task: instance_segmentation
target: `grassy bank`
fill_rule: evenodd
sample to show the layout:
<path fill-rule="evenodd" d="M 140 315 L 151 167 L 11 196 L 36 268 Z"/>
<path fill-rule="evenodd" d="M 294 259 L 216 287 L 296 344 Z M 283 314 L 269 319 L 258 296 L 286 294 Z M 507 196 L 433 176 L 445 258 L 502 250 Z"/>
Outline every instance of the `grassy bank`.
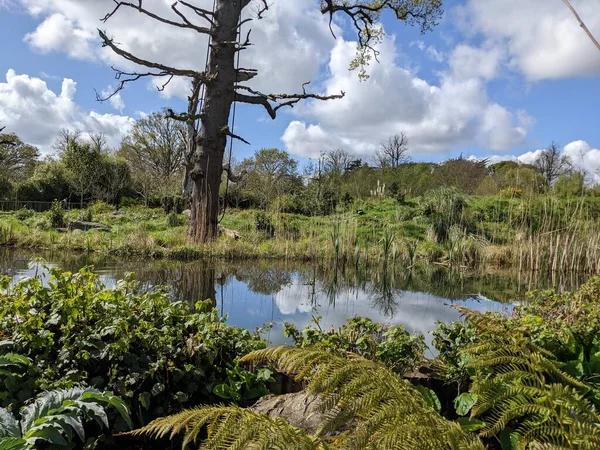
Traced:
<path fill-rule="evenodd" d="M 240 240 L 222 235 L 216 243 L 197 245 L 187 242 L 184 215 L 166 215 L 162 210 L 137 207 L 123 209 L 118 215 L 106 204 L 96 204 L 84 211 L 70 211 L 65 214 L 64 223 L 82 218 L 94 220 L 110 227 L 111 232 L 58 232 L 51 226 L 50 213 L 37 213 L 22 211 L 0 215 L 0 245 L 29 248 L 94 252 L 125 257 L 162 258 L 190 260 L 211 256 L 240 259 L 257 258 L 273 258 L 290 260 L 337 261 L 344 264 L 363 265 L 389 265 L 409 267 L 422 263 L 432 263 L 452 267 L 508 267 L 535 271 L 600 273 L 600 198 L 559 199 L 552 196 L 537 196 L 525 198 L 478 197 L 462 197 L 450 190 L 441 189 L 422 197 L 400 202 L 390 199 L 355 202 L 334 215 L 314 217 L 270 211 L 246 210 L 227 210 L 221 225 L 240 234 Z"/>

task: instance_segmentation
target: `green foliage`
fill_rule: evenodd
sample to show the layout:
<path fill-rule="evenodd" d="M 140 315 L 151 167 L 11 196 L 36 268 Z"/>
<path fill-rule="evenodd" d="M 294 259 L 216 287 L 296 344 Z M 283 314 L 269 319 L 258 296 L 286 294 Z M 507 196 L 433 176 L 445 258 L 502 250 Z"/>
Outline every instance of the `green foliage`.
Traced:
<path fill-rule="evenodd" d="M 249 372 L 237 364 L 231 369 L 226 369 L 227 377 L 227 382 L 216 385 L 213 390 L 214 394 L 221 398 L 232 401 L 238 404 L 247 404 L 249 400 L 254 400 L 269 393 L 266 384 L 274 381 L 271 377 L 272 371 L 266 368 L 259 368 L 253 373 Z"/>
<path fill-rule="evenodd" d="M 1 279 L 4 292 L 0 293 L 0 328 L 14 344 L 13 351 L 29 358 L 31 363 L 26 376 L 35 380 L 35 391 L 72 387 L 84 383 L 97 388 L 111 390 L 131 404 L 137 423 L 146 423 L 147 419 L 178 410 L 184 406 L 214 399 L 213 387 L 228 380 L 227 369 L 233 368 L 238 357 L 265 345 L 256 334 L 227 326 L 216 311 L 194 312 L 188 304 L 174 301 L 166 291 L 142 292 L 132 276 L 118 283 L 115 289 L 106 289 L 98 276 L 85 269 L 73 274 L 53 268 L 45 268 L 51 275 L 45 284 L 38 278 L 27 279 L 10 288 L 8 278 Z"/>
<path fill-rule="evenodd" d="M 65 219 L 65 211 L 61 203 L 57 201 L 54 201 L 51 208 L 49 212 L 49 220 L 51 227 L 56 228 L 62 228 L 66 226 Z"/>
<path fill-rule="evenodd" d="M 593 387 L 577 380 L 562 370 L 563 366 L 552 353 L 535 344 L 528 336 L 525 328 L 515 328 L 511 321 L 500 316 L 489 314 L 484 315 L 463 311 L 477 332 L 478 342 L 467 347 L 464 352 L 471 358 L 466 367 L 472 371 L 472 385 L 470 392 L 478 396 L 471 413 L 471 418 L 481 418 L 486 424 L 479 433 L 485 437 L 495 436 L 509 429 L 517 435 L 521 448 L 535 448 L 540 445 L 555 445 L 562 448 L 593 449 L 600 447 L 600 419 L 592 398 Z"/>
<path fill-rule="evenodd" d="M 274 235 L 275 229 L 271 220 L 269 214 L 263 211 L 257 211 L 255 215 L 255 224 L 256 230 L 264 233 L 268 236 L 272 237 Z"/>
<path fill-rule="evenodd" d="M 202 407 L 183 411 L 174 415 L 157 419 L 146 426 L 130 434 L 134 436 L 146 436 L 159 439 L 167 437 L 172 440 L 178 434 L 184 434 L 182 450 L 189 444 L 194 444 L 201 450 L 229 450 L 250 448 L 304 450 L 326 450 L 325 446 L 302 430 L 292 426 L 282 419 L 274 419 L 267 416 L 237 407 L 214 406 L 216 407 Z M 206 429 L 206 439 L 202 440 L 204 431 Z"/>
<path fill-rule="evenodd" d="M 184 223 L 183 219 L 178 216 L 176 212 L 172 212 L 168 214 L 166 219 L 167 227 L 173 228 L 175 227 L 182 226 Z"/>
<path fill-rule="evenodd" d="M 20 422 L 7 410 L 0 407 L 0 449 L 13 449 L 17 450 L 35 449 L 48 446 L 52 448 L 74 448 L 76 440 L 87 444 L 85 448 L 93 448 L 94 438 L 86 439 L 86 431 L 84 425 L 90 422 L 94 422 L 100 431 L 110 428 L 109 419 L 107 412 L 108 408 L 116 412 L 123 424 L 121 430 L 130 429 L 132 425 L 128 407 L 121 399 L 109 393 L 104 393 L 95 389 L 75 387 L 67 390 L 55 390 L 43 393 L 32 403 L 20 410 Z"/>
<path fill-rule="evenodd" d="M 185 411 L 177 415 L 160 419 L 133 433 L 154 437 L 173 436 L 180 433 L 184 435 L 184 446 L 189 442 L 196 442 L 206 427 L 209 438 L 201 442 L 200 448 L 213 449 L 256 448 L 349 449 L 400 449 L 439 449 L 484 450 L 478 439 L 465 433 L 457 423 L 446 420 L 437 413 L 421 392 L 393 372 L 374 362 L 353 354 L 338 356 L 322 349 L 277 347 L 255 352 L 243 358 L 243 362 L 258 365 L 267 364 L 295 378 L 297 382 L 306 381 L 310 392 L 321 395 L 324 400 L 321 407 L 327 418 L 315 437 L 293 427 L 280 419 L 274 419 L 236 408 L 208 407 Z M 332 440 L 325 437 L 353 419 L 357 421 L 356 427 Z"/>
<path fill-rule="evenodd" d="M 293 324 L 285 323 L 284 328 L 284 336 L 291 337 L 296 345 L 301 348 L 311 347 L 320 348 L 340 354 L 341 353 L 350 352 L 358 354 L 367 359 L 380 362 L 390 369 L 401 374 L 416 367 L 422 361 L 425 348 L 424 337 L 419 334 L 409 334 L 402 325 L 391 327 L 376 323 L 367 318 L 356 317 L 347 320 L 346 324 L 336 330 L 323 331 L 319 324 L 320 317 L 314 319 L 315 327 L 307 326 L 303 331 L 299 331 Z"/>
<path fill-rule="evenodd" d="M 464 213 L 466 202 L 464 198 L 458 194 L 456 190 L 452 188 L 441 188 L 430 192 L 421 199 L 420 205 L 421 214 L 428 219 L 432 226 L 437 242 L 443 242 L 449 239 L 451 227 L 456 226 L 462 228 L 466 226 L 466 220 Z"/>
<path fill-rule="evenodd" d="M 465 365 L 465 359 L 462 352 L 465 347 L 475 342 L 475 334 L 473 328 L 467 323 L 457 321 L 449 324 L 437 322 L 437 329 L 432 332 L 433 337 L 432 344 L 437 351 L 439 360 L 444 364 L 444 373 L 449 379 L 462 385 L 467 383 L 469 377 Z"/>
<path fill-rule="evenodd" d="M 79 221 L 90 222 L 93 220 L 93 214 L 91 209 L 88 208 L 80 210 L 78 218 Z"/>
<path fill-rule="evenodd" d="M 30 218 L 34 216 L 35 212 L 32 210 L 25 207 L 23 207 L 15 213 L 16 218 L 19 220 L 25 220 Z"/>

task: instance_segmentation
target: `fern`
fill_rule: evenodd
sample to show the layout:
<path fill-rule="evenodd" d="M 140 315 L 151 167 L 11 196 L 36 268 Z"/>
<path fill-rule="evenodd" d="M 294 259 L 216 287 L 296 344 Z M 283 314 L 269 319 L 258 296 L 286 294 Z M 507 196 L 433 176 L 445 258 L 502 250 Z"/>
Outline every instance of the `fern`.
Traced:
<path fill-rule="evenodd" d="M 471 392 L 477 394 L 478 399 L 471 412 L 471 417 L 481 417 L 487 425 L 480 431 L 481 437 L 495 436 L 508 427 L 513 428 L 520 437 L 521 448 L 544 449 L 560 449 L 565 448 L 583 450 L 600 448 L 600 417 L 588 397 L 591 387 L 563 372 L 553 354 L 532 343 L 525 329 L 510 329 L 508 320 L 499 316 L 481 314 L 463 310 L 466 317 L 476 330 L 479 342 L 466 348 L 464 352 L 470 360 L 465 366 L 475 372 Z"/>
<path fill-rule="evenodd" d="M 483 450 L 483 446 L 477 438 L 464 433 L 458 424 L 446 420 L 427 404 L 420 392 L 387 368 L 351 353 L 345 358 L 320 349 L 277 347 L 254 352 L 243 358 L 242 362 L 257 364 L 269 363 L 280 371 L 294 376 L 297 381 L 308 381 L 308 390 L 323 397 L 322 408 L 327 421 L 314 437 L 286 422 L 237 407 L 203 407 L 155 420 L 147 426 L 130 434 L 137 436 L 143 435 L 158 438 L 172 438 L 183 432 L 183 447 L 190 443 L 198 443 L 200 449 L 229 450 L 246 448 L 277 449 L 360 449 Z M 335 438 L 327 437 L 353 419 L 352 430 L 339 434 Z"/>
<path fill-rule="evenodd" d="M 184 436 L 182 449 L 191 443 L 197 443 L 200 439 L 204 439 L 199 448 L 205 450 L 228 450 L 252 448 L 263 449 L 316 450 L 327 449 L 326 445 L 310 435 L 303 430 L 292 426 L 282 419 L 277 419 L 235 406 L 216 406 L 191 409 L 169 416 L 157 419 L 146 426 L 127 434 L 135 436 L 146 436 L 154 438 L 174 437 L 183 432 Z M 202 434 L 206 429 L 206 435 Z"/>
<path fill-rule="evenodd" d="M 34 403 L 22 409 L 20 415 L 22 420 L 18 421 L 7 409 L 0 408 L 0 450 L 20 450 L 37 448 L 37 444 L 42 441 L 54 446 L 67 446 L 72 442 L 75 435 L 85 443 L 84 421 L 94 420 L 102 427 L 109 428 L 108 419 L 104 407 L 114 407 L 131 428 L 131 422 L 128 408 L 122 400 L 111 394 L 103 393 L 95 389 L 87 388 L 73 388 L 66 390 L 58 390 L 46 392 L 37 398 Z"/>
<path fill-rule="evenodd" d="M 484 449 L 479 441 L 464 433 L 457 424 L 446 420 L 428 405 L 421 393 L 407 381 L 379 364 L 350 353 L 346 358 L 337 356 L 315 349 L 301 349 L 285 347 L 276 347 L 254 352 L 243 358 L 242 362 L 258 364 L 267 363 L 274 366 L 279 371 L 295 377 L 296 381 L 307 381 L 309 391 L 324 396 L 323 409 L 328 419 L 318 434 L 322 435 L 335 430 L 352 419 L 357 419 L 356 431 L 348 434 L 347 448 L 359 449 L 371 448 L 376 449 Z"/>

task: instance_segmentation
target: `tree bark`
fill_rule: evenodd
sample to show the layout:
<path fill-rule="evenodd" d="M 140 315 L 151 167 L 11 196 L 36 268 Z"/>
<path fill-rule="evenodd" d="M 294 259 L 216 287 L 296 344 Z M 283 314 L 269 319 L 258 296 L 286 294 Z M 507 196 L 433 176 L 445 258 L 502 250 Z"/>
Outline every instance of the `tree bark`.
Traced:
<path fill-rule="evenodd" d="M 207 76 L 212 80 L 205 85 L 205 94 L 200 129 L 195 138 L 196 147 L 188 162 L 188 171 L 191 181 L 185 181 L 191 184 L 191 215 L 188 224 L 188 234 L 192 241 L 199 243 L 216 240 L 218 233 L 219 194 L 227 136 L 230 111 L 235 98 L 236 69 L 235 64 L 237 32 L 242 6 L 239 1 L 217 0 L 214 18 L 215 26 L 208 64 Z"/>

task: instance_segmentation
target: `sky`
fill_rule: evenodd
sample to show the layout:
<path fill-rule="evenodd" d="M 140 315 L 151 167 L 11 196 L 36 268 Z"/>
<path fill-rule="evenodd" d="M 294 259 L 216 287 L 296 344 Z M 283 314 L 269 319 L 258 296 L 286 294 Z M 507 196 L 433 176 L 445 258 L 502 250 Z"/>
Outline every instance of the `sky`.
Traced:
<path fill-rule="evenodd" d="M 539 151 L 555 140 L 578 165 L 597 178 L 600 167 L 600 129 L 598 125 L 600 98 L 600 54 L 561 0 L 447 0 L 439 26 L 424 35 L 387 14 L 381 20 L 387 35 L 379 46 L 379 61 L 368 66 L 369 80 L 363 81 L 348 67 L 356 51 L 356 36 L 350 24 L 340 16 L 333 25 L 336 37 L 332 37 L 327 17 L 320 14 L 317 0 L 270 0 L 271 7 L 264 19 L 246 24 L 244 30 L 252 29 L 252 47 L 242 53 L 241 67 L 258 69 L 259 75 L 249 83 L 252 88 L 271 93 L 297 93 L 308 80 L 310 92 L 329 94 L 346 92 L 344 99 L 324 102 L 308 101 L 280 112 L 274 122 L 259 105 L 238 105 L 234 131 L 252 144 L 233 143 L 234 157 L 239 161 L 265 146 L 285 149 L 302 162 L 339 147 L 368 162 L 386 137 L 403 131 L 408 137 L 411 156 L 415 161 L 439 161 L 458 156 L 531 162 Z M 95 92 L 108 92 L 117 85 L 111 65 L 128 71 L 134 67 L 101 45 L 97 29 L 102 28 L 126 49 L 145 58 L 187 68 L 202 69 L 205 63 L 206 39 L 192 30 L 174 29 L 126 9 L 104 23 L 99 20 L 115 7 L 112 0 L 0 0 L 0 124 L 46 154 L 53 153 L 52 143 L 63 128 L 105 133 L 115 148 L 137 119 L 165 107 L 183 111 L 188 93 L 187 80 L 175 80 L 161 93 L 156 88 L 162 80 L 143 80 L 130 85 L 110 102 L 98 103 Z M 600 39 L 600 0 L 571 0 L 591 32 Z M 146 8 L 169 16 L 172 0 L 145 0 Z M 211 8 L 211 0 L 193 0 L 193 4 Z M 254 8 L 250 5 L 244 13 L 252 17 Z"/>

